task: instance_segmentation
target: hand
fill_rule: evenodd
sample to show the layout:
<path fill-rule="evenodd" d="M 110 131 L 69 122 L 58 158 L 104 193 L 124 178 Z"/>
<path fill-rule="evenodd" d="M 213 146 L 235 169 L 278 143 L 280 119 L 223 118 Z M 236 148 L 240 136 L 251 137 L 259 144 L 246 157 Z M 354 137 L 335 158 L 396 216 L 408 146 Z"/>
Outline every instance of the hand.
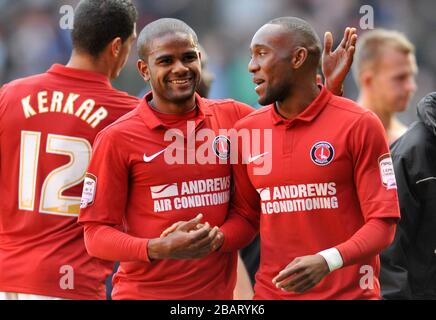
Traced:
<path fill-rule="evenodd" d="M 332 53 L 333 39 L 331 32 L 326 32 L 324 38 L 324 48 L 322 56 L 322 71 L 326 80 L 326 87 L 336 95 L 342 95 L 342 88 L 345 78 L 349 71 L 352 64 L 354 55 L 357 38 L 356 29 L 347 27 L 344 33 L 344 37 L 336 49 Z"/>
<path fill-rule="evenodd" d="M 210 228 L 210 226 L 207 222 L 204 224 L 199 224 L 202 217 L 201 214 L 196 217 L 188 221 L 184 221 L 176 223 L 177 227 L 164 237 L 149 240 L 148 248 L 148 252 L 150 259 L 192 259 L 204 257 L 214 250 L 216 250 L 216 246 L 220 245 L 220 243 L 222 236 L 217 236 L 220 233 L 218 227 Z"/>
<path fill-rule="evenodd" d="M 211 244 L 211 250 L 213 251 L 217 251 L 222 245 L 224 241 L 224 234 L 218 229 L 217 235 L 214 239 Z M 161 238 L 165 237 L 179 229 L 186 222 L 182 221 L 180 221 L 175 223 L 163 231 L 160 236 Z M 192 232 L 199 229 L 200 229 L 205 225 L 200 223 L 199 223 L 194 226 L 193 224 L 195 220 L 199 222 L 202 218 L 204 216 L 200 213 L 197 217 L 191 220 L 193 228 L 187 231 Z"/>
<path fill-rule="evenodd" d="M 162 238 L 167 236 L 177 230 L 182 224 L 186 223 L 186 221 L 179 221 L 173 224 L 162 232 L 160 236 Z M 192 231 L 200 229 L 203 225 L 199 224 L 199 223 L 203 217 L 204 216 L 200 213 L 194 218 L 189 221 L 192 222 L 192 229 L 186 231 Z M 195 220 L 198 223 L 194 224 Z"/>
<path fill-rule="evenodd" d="M 211 245 L 211 249 L 212 251 L 216 251 L 219 250 L 224 242 L 224 235 L 221 230 L 220 231 L 217 226 L 218 230 L 217 234 L 215 238 L 212 242 Z"/>
<path fill-rule="evenodd" d="M 318 284 L 329 272 L 329 268 L 327 263 L 321 255 L 315 254 L 317 255 L 312 255 L 295 258 L 292 262 L 275 277 L 272 281 L 277 287 L 289 292 L 303 293 Z"/>

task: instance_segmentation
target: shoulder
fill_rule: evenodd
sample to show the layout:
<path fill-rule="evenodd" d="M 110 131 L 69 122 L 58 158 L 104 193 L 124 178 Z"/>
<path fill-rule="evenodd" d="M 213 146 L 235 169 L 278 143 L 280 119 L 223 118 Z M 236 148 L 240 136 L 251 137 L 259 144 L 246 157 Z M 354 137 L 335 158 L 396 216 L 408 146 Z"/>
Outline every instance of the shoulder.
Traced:
<path fill-rule="evenodd" d="M 236 114 L 238 119 L 242 118 L 251 113 L 256 109 L 244 103 L 231 99 L 210 99 L 202 98 L 203 103 L 212 111 L 215 111 L 227 113 L 232 113 Z"/>
<path fill-rule="evenodd" d="M 268 121 L 271 122 L 271 109 L 274 105 L 268 105 L 254 111 L 248 115 L 239 120 L 235 125 L 236 128 L 248 128 L 254 125 L 257 126 L 259 124 L 269 123 L 264 121 Z"/>
<path fill-rule="evenodd" d="M 103 136 L 112 137 L 111 139 L 118 136 L 119 134 L 131 132 L 135 128 L 142 123 L 142 120 L 139 113 L 139 105 L 136 108 L 125 114 L 115 121 L 103 129 L 99 132 L 99 136 Z"/>
<path fill-rule="evenodd" d="M 326 113 L 330 120 L 334 122 L 336 118 L 337 121 L 346 122 L 351 130 L 352 131 L 369 130 L 373 130 L 386 136 L 385 130 L 381 121 L 375 113 L 365 108 L 354 101 L 349 99 L 337 96 L 332 96 L 327 105 L 327 111 Z"/>
<path fill-rule="evenodd" d="M 329 101 L 328 100 L 327 106 L 330 110 L 339 116 L 344 116 L 350 118 L 358 119 L 362 117 L 366 118 L 367 117 L 372 118 L 368 115 L 372 113 L 372 112 L 364 108 L 354 101 L 350 99 L 333 95 Z"/>
<path fill-rule="evenodd" d="M 136 106 L 140 101 L 140 99 L 134 96 L 129 95 L 127 92 L 122 91 L 112 87 L 107 90 L 110 90 L 111 92 L 109 96 L 112 100 L 132 106 Z"/>
<path fill-rule="evenodd" d="M 40 74 L 34 75 L 14 80 L 8 83 L 4 84 L 2 88 L 1 87 L 1 92 L 5 95 L 14 90 L 18 90 L 26 86 L 28 86 L 41 85 L 42 81 L 46 80 L 49 76 L 49 74 L 47 73 L 42 73 Z"/>

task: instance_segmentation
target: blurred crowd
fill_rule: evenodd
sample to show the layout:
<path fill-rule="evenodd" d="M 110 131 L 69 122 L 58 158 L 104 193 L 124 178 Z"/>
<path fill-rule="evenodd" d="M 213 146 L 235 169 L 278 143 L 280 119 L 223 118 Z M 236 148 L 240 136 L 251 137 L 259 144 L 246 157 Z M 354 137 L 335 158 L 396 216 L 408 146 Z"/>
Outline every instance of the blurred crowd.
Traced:
<path fill-rule="evenodd" d="M 201 42 L 209 56 L 209 67 L 216 77 L 209 97 L 214 98 L 233 98 L 255 106 L 257 99 L 247 66 L 249 59 L 249 43 L 255 30 L 270 19 L 281 16 L 296 16 L 304 18 L 314 26 L 322 40 L 325 31 L 332 31 L 336 41 L 340 39 L 345 26 L 356 26 L 359 34 L 366 32 L 358 27 L 363 14 L 359 12 L 362 5 L 370 5 L 374 10 L 374 26 L 401 31 L 415 44 L 419 71 L 417 79 L 418 90 L 407 111 L 398 117 L 408 125 L 415 119 L 415 106 L 417 101 L 427 93 L 436 90 L 436 43 L 430 30 L 436 30 L 436 22 L 434 15 L 436 4 L 435 0 L 385 0 L 381 1 L 365 0 L 238 0 L 134 0 L 139 12 L 138 31 L 147 23 L 161 17 L 172 17 L 182 19 L 195 29 Z M 71 51 L 70 30 L 65 30 L 60 27 L 60 20 L 63 15 L 59 9 L 64 5 L 75 7 L 79 0 L 0 0 L 0 85 L 16 78 L 45 71 L 53 62 L 66 63 Z M 130 56 L 128 64 L 119 78 L 114 82 L 114 86 L 135 95 L 143 90 L 143 83 L 136 70 L 136 53 Z M 350 74 L 345 85 L 345 96 L 353 99 L 357 99 L 357 89 Z"/>

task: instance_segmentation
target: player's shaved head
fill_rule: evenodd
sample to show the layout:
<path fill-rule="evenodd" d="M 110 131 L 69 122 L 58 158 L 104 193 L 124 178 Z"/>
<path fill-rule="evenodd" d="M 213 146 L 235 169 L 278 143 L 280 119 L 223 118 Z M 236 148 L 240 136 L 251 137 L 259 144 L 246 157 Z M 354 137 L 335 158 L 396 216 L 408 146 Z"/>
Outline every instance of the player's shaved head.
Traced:
<path fill-rule="evenodd" d="M 153 40 L 164 35 L 171 33 L 182 33 L 191 36 L 193 41 L 196 46 L 198 45 L 198 38 L 194 30 L 184 22 L 180 20 L 171 18 L 163 18 L 152 22 L 145 26 L 140 33 L 137 43 L 138 55 L 142 60 L 146 61 L 148 57 L 150 46 Z"/>
<path fill-rule="evenodd" d="M 294 47 L 305 47 L 308 51 L 308 61 L 310 66 L 317 68 L 321 57 L 321 42 L 315 30 L 309 23 L 302 19 L 295 17 L 279 17 L 281 18 L 276 18 L 268 22 L 267 24 L 279 25 L 285 28 L 292 34 Z"/>

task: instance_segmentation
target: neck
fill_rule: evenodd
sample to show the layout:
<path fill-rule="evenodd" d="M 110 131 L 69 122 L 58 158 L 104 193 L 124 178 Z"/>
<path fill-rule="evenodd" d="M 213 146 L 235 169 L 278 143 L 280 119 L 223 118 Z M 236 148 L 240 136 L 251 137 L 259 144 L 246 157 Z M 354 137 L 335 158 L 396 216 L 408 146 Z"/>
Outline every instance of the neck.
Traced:
<path fill-rule="evenodd" d="M 166 114 L 182 114 L 187 113 L 195 109 L 197 105 L 196 104 L 195 96 L 194 95 L 186 101 L 176 103 L 164 100 L 160 98 L 153 94 L 153 99 L 148 102 L 151 107 L 157 111 Z"/>
<path fill-rule="evenodd" d="M 316 98 L 319 94 L 320 90 L 315 81 L 303 84 L 303 83 L 294 87 L 292 94 L 288 96 L 285 100 L 276 102 L 277 110 L 281 116 L 287 119 L 293 118 L 305 110 Z"/>
<path fill-rule="evenodd" d="M 393 113 L 386 110 L 383 105 L 382 106 L 378 100 L 379 99 L 374 99 L 369 96 L 368 94 L 362 93 L 361 93 L 358 100 L 358 104 L 369 110 L 370 110 L 376 114 L 381 121 L 384 127 L 385 131 L 386 131 L 390 130 L 394 116 L 394 114 Z"/>
<path fill-rule="evenodd" d="M 87 54 L 79 53 L 74 50 L 66 66 L 69 67 L 98 73 L 102 74 L 110 79 L 111 77 L 111 71 L 106 62 L 102 59 L 97 59 Z"/>

